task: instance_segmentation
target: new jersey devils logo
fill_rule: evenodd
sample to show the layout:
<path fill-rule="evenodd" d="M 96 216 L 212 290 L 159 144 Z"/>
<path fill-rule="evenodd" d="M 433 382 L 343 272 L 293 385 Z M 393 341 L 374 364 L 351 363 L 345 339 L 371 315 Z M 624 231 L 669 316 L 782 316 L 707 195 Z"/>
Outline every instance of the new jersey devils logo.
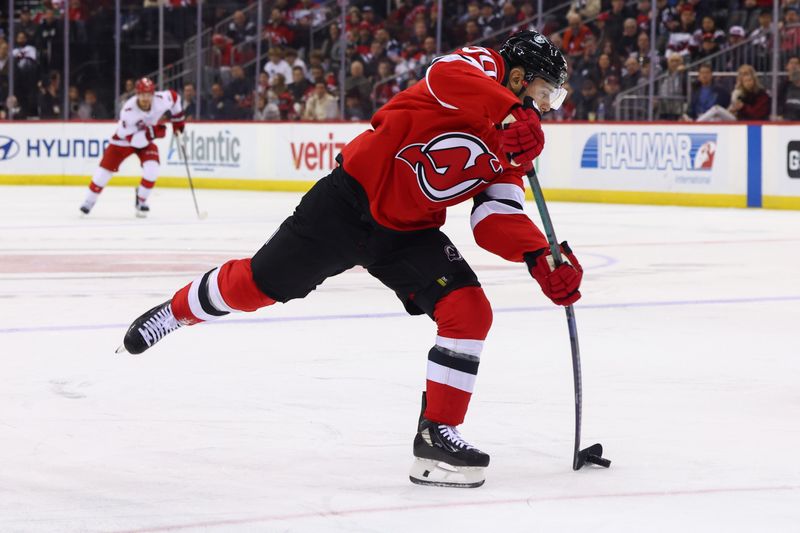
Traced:
<path fill-rule="evenodd" d="M 416 175 L 419 186 L 426 197 L 435 202 L 445 201 L 464 194 L 478 186 L 491 180 L 494 176 L 503 170 L 499 160 L 478 137 L 460 132 L 450 132 L 438 136 L 425 144 L 411 144 L 404 148 L 395 156 L 409 165 Z"/>

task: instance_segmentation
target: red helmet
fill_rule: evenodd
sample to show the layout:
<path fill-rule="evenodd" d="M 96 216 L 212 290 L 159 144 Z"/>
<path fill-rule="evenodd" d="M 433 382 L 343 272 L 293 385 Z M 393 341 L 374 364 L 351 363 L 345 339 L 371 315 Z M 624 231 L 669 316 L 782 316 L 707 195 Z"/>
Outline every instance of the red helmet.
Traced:
<path fill-rule="evenodd" d="M 143 77 L 136 81 L 135 88 L 137 94 L 142 93 L 155 93 L 155 85 L 152 80 L 146 77 Z"/>

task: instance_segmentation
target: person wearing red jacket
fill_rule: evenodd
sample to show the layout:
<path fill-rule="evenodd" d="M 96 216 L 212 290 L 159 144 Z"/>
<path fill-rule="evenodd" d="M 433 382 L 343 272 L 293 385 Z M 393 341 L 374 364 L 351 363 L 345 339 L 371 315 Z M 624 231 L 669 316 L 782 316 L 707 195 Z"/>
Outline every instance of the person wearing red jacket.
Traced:
<path fill-rule="evenodd" d="M 438 326 L 434 345 L 429 352 L 423 408 L 413 446 L 415 458 L 409 478 L 416 483 L 442 486 L 474 487 L 482 485 L 490 456 L 468 443 L 455 427 L 463 422 L 474 386 L 482 348 L 492 321 L 492 310 L 475 273 L 442 230 L 447 207 L 473 199 L 471 225 L 478 245 L 510 261 L 524 263 L 547 297 L 559 305 L 570 305 L 580 298 L 581 266 L 565 242 L 562 246 L 569 261 L 555 268 L 545 237 L 524 212 L 523 175 L 545 146 L 539 113 L 559 107 L 565 95 L 566 62 L 560 51 L 538 32 L 524 31 L 511 36 L 498 52 L 479 47 L 466 47 L 436 59 L 419 82 L 394 97 L 374 115 L 370 128 L 347 144 L 336 159 L 341 165 L 314 185 L 266 244 L 251 258 L 230 261 L 198 277 L 170 299 L 139 316 L 129 328 L 118 352 L 141 353 L 180 327 L 215 319 L 236 311 L 252 311 L 265 306 L 306 296 L 326 279 L 359 264 L 395 292 L 409 314 L 427 314 Z"/>

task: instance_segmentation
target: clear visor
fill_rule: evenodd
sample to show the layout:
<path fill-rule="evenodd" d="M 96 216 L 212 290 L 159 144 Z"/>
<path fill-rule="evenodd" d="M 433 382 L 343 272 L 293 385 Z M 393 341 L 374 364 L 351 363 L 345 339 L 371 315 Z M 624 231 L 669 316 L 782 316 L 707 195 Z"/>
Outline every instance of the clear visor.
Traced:
<path fill-rule="evenodd" d="M 562 87 L 555 87 L 541 79 L 534 81 L 534 86 L 533 91 L 528 93 L 533 99 L 537 103 L 537 107 L 549 106 L 549 109 L 558 110 L 563 103 L 567 95 L 567 91 Z"/>

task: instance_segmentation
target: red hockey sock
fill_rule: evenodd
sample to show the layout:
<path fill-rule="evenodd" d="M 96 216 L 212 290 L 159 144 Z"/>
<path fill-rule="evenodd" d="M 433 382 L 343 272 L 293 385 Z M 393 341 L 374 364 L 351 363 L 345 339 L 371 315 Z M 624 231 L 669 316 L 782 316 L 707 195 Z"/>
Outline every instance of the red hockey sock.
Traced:
<path fill-rule="evenodd" d="M 427 375 L 427 404 L 424 417 L 433 421 L 455 426 L 463 422 L 473 390 L 483 344 L 492 322 L 492 311 L 489 303 L 480 287 L 465 287 L 453 291 L 437 302 L 434 311 L 434 317 L 438 326 L 436 345 L 429 353 Z"/>
<path fill-rule="evenodd" d="M 172 300 L 172 310 L 177 320 L 186 325 L 212 320 L 236 311 L 252 311 L 276 303 L 273 299 L 264 294 L 254 283 L 249 258 L 229 261 L 219 267 L 211 270 L 176 292 Z"/>

